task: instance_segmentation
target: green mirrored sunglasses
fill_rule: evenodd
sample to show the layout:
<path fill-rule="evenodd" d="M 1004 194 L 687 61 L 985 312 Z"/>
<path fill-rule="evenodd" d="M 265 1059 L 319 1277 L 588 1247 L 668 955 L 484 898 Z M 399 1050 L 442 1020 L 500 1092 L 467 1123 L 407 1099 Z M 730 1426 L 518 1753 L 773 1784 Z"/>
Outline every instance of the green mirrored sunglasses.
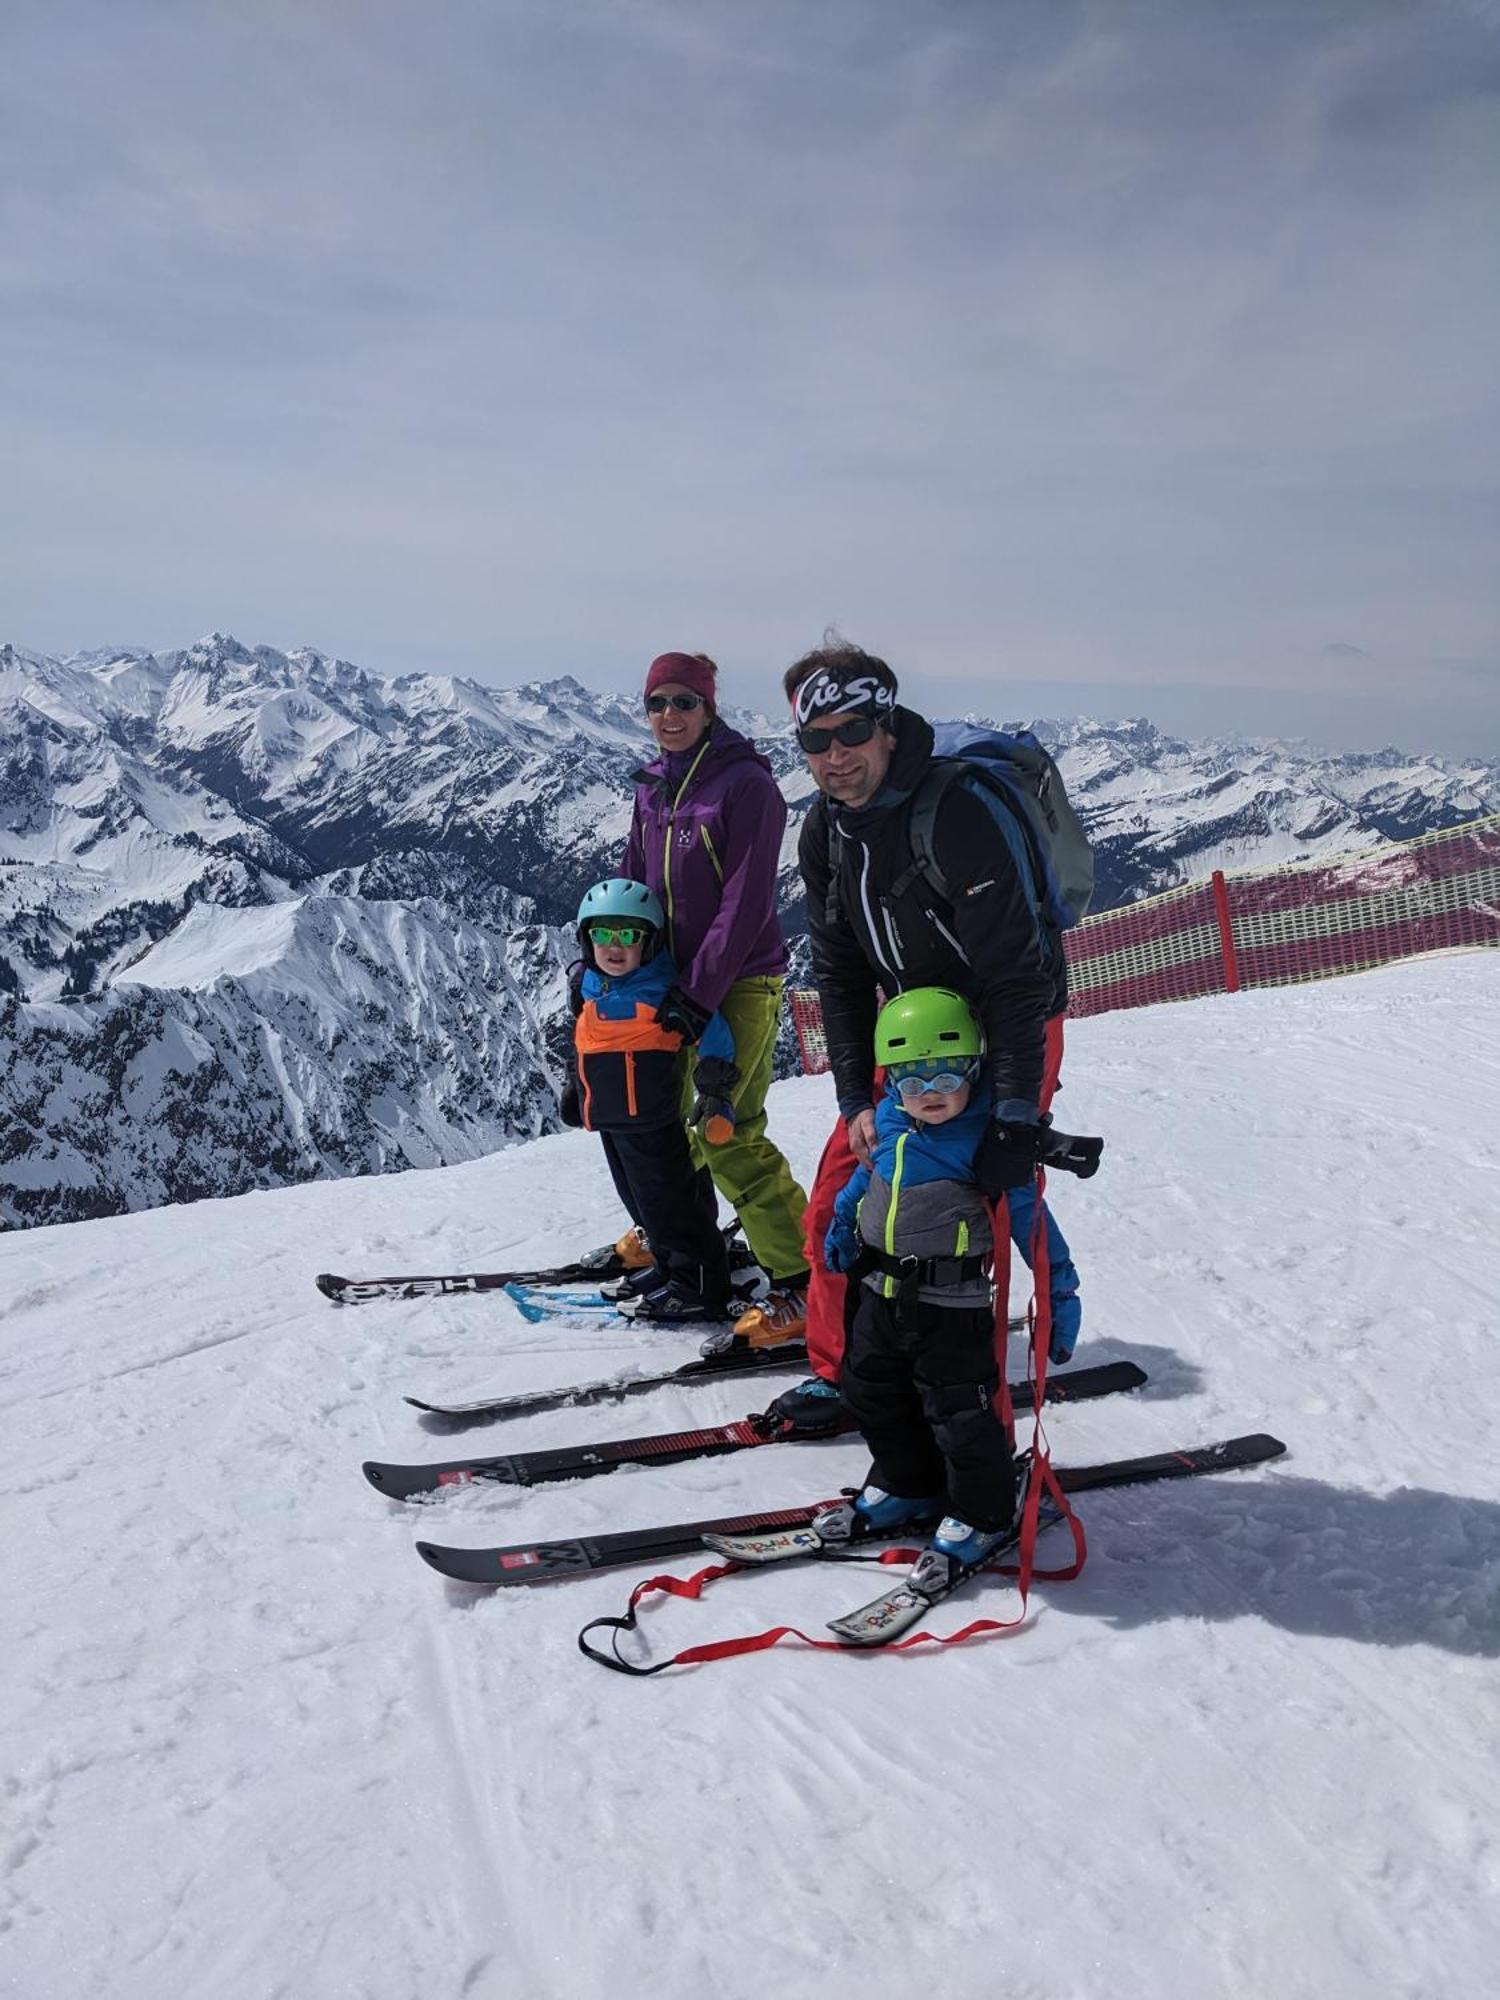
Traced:
<path fill-rule="evenodd" d="M 644 941 L 650 933 L 650 926 L 627 923 L 623 924 L 590 924 L 589 929 L 590 942 L 595 945 L 628 947 Z"/>

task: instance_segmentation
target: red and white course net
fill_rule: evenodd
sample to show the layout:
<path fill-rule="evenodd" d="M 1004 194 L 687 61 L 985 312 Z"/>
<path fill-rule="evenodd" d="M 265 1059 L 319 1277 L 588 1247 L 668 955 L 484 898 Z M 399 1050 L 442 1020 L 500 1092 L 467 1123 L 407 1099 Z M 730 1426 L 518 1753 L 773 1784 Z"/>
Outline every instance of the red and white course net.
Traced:
<path fill-rule="evenodd" d="M 1323 862 L 1227 873 L 1086 919 L 1064 937 L 1070 977 L 1070 1018 L 1248 988 L 1308 981 L 1450 949 L 1500 945 L 1500 814 L 1412 840 Z M 788 996 L 807 1074 L 823 1073 L 829 1065 L 817 992 L 794 988 Z"/>

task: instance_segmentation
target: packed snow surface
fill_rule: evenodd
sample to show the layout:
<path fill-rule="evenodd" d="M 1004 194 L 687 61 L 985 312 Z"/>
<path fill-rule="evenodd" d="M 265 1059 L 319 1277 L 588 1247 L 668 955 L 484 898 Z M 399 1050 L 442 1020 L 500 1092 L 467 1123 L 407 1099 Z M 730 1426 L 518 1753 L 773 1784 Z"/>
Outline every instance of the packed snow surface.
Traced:
<path fill-rule="evenodd" d="M 1439 959 L 1319 986 L 1097 1018 L 1073 1028 L 1059 1123 L 1108 1135 L 1102 1174 L 1055 1190 L 1086 1281 L 1085 1362 L 1133 1358 L 1151 1375 L 1145 1392 L 1057 1412 L 1049 1425 L 1058 1462 L 1089 1461 L 1271 1428 L 1289 1455 L 1253 1473 L 1084 1498 L 1092 1558 L 1081 1581 L 1038 1587 L 1025 1631 L 956 1649 L 852 1658 L 789 1648 L 638 1682 L 601 1673 L 573 1647 L 583 1621 L 624 1607 L 628 1573 L 482 1595 L 445 1589 L 411 1551 L 416 1536 L 475 1545 L 712 1516 L 825 1496 L 864 1470 L 858 1443 L 807 1444 L 545 1488 L 461 1490 L 422 1510 L 382 1501 L 360 1478 L 362 1457 L 439 1458 L 647 1432 L 739 1416 L 774 1386 L 720 1383 L 462 1433 L 430 1433 L 400 1400 L 577 1381 L 642 1359 L 641 1335 L 522 1323 L 498 1295 L 332 1309 L 310 1283 L 319 1268 L 369 1275 L 547 1261 L 613 1235 L 619 1221 L 598 1143 L 572 1133 L 449 1170 L 316 1185 L 14 1235 L 0 1243 L 0 1515 L 6 1554 L 0 1982 L 25 2000 L 630 1996 L 1120 2000 L 1171 1993 L 1339 2000 L 1491 1996 L 1500 1959 L 1500 1841 L 1495 1812 L 1500 1640 L 1500 1256 L 1500 956 Z M 869 1572 L 794 1565 L 724 1581 L 699 1604 L 657 1600 L 642 1619 L 653 1652 L 788 1621 L 809 1630 L 874 1593 Z M 771 1126 L 806 1177 L 834 1112 L 827 1078 L 776 1088 Z M 939 1632 L 1013 1604 L 996 1581 L 933 1614 Z M 686 1359 L 692 1337 L 655 1335 L 652 1361 Z"/>

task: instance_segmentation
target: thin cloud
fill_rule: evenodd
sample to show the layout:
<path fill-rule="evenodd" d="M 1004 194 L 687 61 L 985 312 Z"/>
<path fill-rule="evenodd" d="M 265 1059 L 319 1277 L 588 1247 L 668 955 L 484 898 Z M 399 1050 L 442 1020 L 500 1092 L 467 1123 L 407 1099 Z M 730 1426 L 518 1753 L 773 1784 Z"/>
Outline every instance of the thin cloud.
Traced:
<path fill-rule="evenodd" d="M 307 639 L 391 670 L 443 663 L 504 682 L 562 668 L 624 680 L 675 629 L 771 678 L 831 616 L 960 685 L 1022 660 L 1037 679 L 1151 689 L 1265 690 L 1293 709 L 1331 629 L 1371 635 L 1350 704 L 1402 697 L 1410 661 L 1465 659 L 1437 726 L 1499 737 L 1495 476 L 1500 283 L 1494 223 L 1500 36 L 1480 11 L 1383 0 L 1262 7 L 898 1 L 458 0 L 436 12 L 389 4 L 181 6 L 85 4 L 9 9 L 0 47 L 0 375 L 8 384 L 1 576 L 13 637 L 62 652 L 125 629 L 167 644 L 218 625 L 284 645 Z"/>

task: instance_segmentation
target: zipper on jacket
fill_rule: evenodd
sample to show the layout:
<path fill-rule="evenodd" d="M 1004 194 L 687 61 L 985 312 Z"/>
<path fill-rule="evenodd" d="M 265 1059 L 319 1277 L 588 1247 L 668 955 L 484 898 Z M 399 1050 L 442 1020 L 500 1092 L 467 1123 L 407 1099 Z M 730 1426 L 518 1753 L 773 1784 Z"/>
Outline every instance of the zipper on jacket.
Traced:
<path fill-rule="evenodd" d="M 899 979 L 898 967 L 894 964 L 887 962 L 881 953 L 879 932 L 876 925 L 869 897 L 868 881 L 870 862 L 870 853 L 867 843 L 860 841 L 863 860 L 860 881 L 860 897 L 873 950 L 882 968 L 895 980 Z"/>
<path fill-rule="evenodd" d="M 706 826 L 700 826 L 699 830 L 716 875 L 721 885 L 724 878 L 724 872 Z"/>
<path fill-rule="evenodd" d="M 902 1133 L 897 1139 L 885 1228 L 885 1249 L 888 1256 L 896 1256 L 895 1237 L 895 1226 L 904 1161 L 904 1152 L 909 1134 Z M 888 1298 L 895 1296 L 896 1286 L 894 1278 L 887 1274 L 883 1281 L 884 1296 Z"/>
<path fill-rule="evenodd" d="M 936 909 L 930 912 L 932 922 L 951 946 L 965 965 L 970 965 L 971 961 L 961 944 L 937 914 Z"/>
<path fill-rule="evenodd" d="M 663 869 L 664 900 L 666 908 L 669 941 L 675 956 L 674 914 L 670 862 L 677 810 L 688 787 L 695 776 L 698 766 L 710 746 L 712 729 L 705 733 L 703 743 L 674 795 L 668 817 L 664 844 Z"/>
<path fill-rule="evenodd" d="M 627 1049 L 625 1055 L 626 1095 L 628 1116 L 633 1119 L 637 1116 L 637 1102 L 634 1052 Z"/>

